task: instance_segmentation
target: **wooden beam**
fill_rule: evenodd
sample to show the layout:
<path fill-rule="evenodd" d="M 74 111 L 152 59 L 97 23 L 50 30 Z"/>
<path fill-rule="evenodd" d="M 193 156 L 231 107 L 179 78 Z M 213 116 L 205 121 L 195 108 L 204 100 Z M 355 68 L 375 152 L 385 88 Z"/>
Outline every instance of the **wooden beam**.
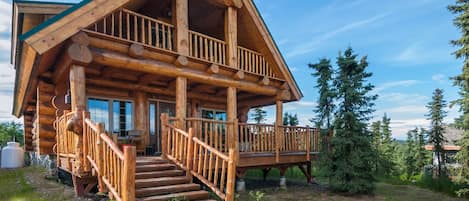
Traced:
<path fill-rule="evenodd" d="M 55 70 L 53 74 L 53 82 L 56 84 L 62 81 L 65 77 L 66 72 L 67 72 L 72 64 L 87 65 L 92 62 L 92 56 L 91 52 L 88 47 L 83 44 L 86 44 L 85 36 L 80 33 L 76 40 L 78 43 L 74 43 L 68 46 L 62 57 L 56 65 Z M 84 43 L 80 45 L 79 43 Z"/>
<path fill-rule="evenodd" d="M 17 70 L 21 71 L 17 74 L 19 75 L 16 79 L 17 86 L 15 90 L 14 96 L 15 96 L 14 100 L 14 104 L 13 113 L 16 117 L 20 117 L 21 113 L 26 101 L 25 100 L 27 93 L 30 89 L 30 80 L 33 73 L 33 68 L 36 62 L 39 58 L 35 50 L 25 43 L 23 43 L 23 51 L 21 55 L 21 67 Z"/>
<path fill-rule="evenodd" d="M 70 69 L 70 87 L 72 111 L 76 112 L 77 111 L 85 111 L 86 109 L 86 82 L 85 71 L 83 66 L 73 65 Z"/>
<path fill-rule="evenodd" d="M 247 91 L 264 95 L 276 95 L 278 91 L 275 87 L 267 86 L 261 86 L 255 83 L 244 81 L 236 81 L 224 76 L 207 76 L 205 72 L 201 72 L 197 70 L 189 69 L 177 69 L 174 65 L 164 62 L 145 59 L 141 59 L 137 60 L 121 54 L 105 50 L 92 49 L 93 58 L 96 63 L 112 67 L 131 70 L 135 70 L 137 69 L 141 72 L 164 75 L 174 77 L 183 76 L 193 81 L 203 83 L 210 84 L 218 86 L 227 87 L 233 86 L 243 91 Z"/>
<path fill-rule="evenodd" d="M 218 6 L 231 6 L 235 7 L 239 9 L 243 7 L 243 3 L 242 0 L 210 0 L 208 1 Z"/>
<path fill-rule="evenodd" d="M 185 130 L 185 122 L 187 107 L 187 78 L 183 77 L 177 77 L 176 80 L 176 117 L 178 122 L 177 126 L 181 129 Z"/>
<path fill-rule="evenodd" d="M 174 64 L 178 67 L 182 67 L 187 66 L 189 62 L 188 61 L 187 57 L 185 56 L 180 56 L 182 55 L 178 56 L 174 62 Z"/>
<path fill-rule="evenodd" d="M 214 74 L 218 74 L 219 72 L 219 66 L 217 64 L 213 64 L 211 65 L 210 65 L 206 72 L 211 75 Z"/>
<path fill-rule="evenodd" d="M 270 80 L 269 77 L 265 76 L 258 82 L 260 84 L 258 85 L 267 86 L 270 84 Z"/>
<path fill-rule="evenodd" d="M 174 23 L 176 30 L 176 50 L 180 55 L 185 56 L 189 56 L 189 31 L 188 4 L 188 0 L 175 0 L 175 9 L 174 7 L 175 12 Z"/>
<path fill-rule="evenodd" d="M 128 54 L 130 54 L 128 55 L 134 58 L 141 58 L 143 55 L 144 51 L 144 47 L 142 45 L 138 44 L 131 44 L 129 48 Z"/>
<path fill-rule="evenodd" d="M 244 71 L 240 70 L 233 75 L 233 79 L 238 80 L 243 80 L 245 78 L 245 74 Z"/>
<path fill-rule="evenodd" d="M 146 146 L 150 143 L 150 137 L 148 133 L 148 107 L 148 100 L 147 95 L 145 92 L 141 91 L 136 91 L 134 95 L 135 95 L 135 114 L 139 114 L 135 116 L 135 129 L 138 130 L 142 131 L 142 142 L 137 145 L 138 149 L 142 149 L 144 150 Z"/>
<path fill-rule="evenodd" d="M 236 9 L 232 7 L 228 7 L 226 10 L 225 19 L 225 38 L 226 42 L 227 58 L 227 65 L 233 67 L 237 68 L 237 47 L 238 43 L 237 28 L 237 11 Z"/>

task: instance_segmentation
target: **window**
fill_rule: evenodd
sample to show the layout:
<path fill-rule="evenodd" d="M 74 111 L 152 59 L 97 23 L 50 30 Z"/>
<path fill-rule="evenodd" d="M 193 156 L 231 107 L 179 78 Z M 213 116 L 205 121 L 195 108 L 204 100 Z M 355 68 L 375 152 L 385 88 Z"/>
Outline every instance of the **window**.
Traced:
<path fill-rule="evenodd" d="M 207 119 L 218 120 L 222 121 L 226 121 L 227 119 L 226 112 L 224 111 L 215 110 L 207 109 L 202 109 L 202 118 Z"/>
<path fill-rule="evenodd" d="M 133 129 L 133 103 L 130 101 L 116 100 L 108 99 L 92 98 L 88 98 L 88 109 L 90 112 L 91 120 L 95 122 L 100 122 L 105 124 L 105 129 L 109 132 L 111 132 L 120 136 L 126 136 L 128 131 Z"/>

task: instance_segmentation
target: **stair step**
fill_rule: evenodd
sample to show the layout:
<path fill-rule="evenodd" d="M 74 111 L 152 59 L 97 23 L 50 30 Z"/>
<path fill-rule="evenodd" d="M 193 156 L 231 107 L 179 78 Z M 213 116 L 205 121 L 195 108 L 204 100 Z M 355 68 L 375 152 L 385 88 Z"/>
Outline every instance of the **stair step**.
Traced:
<path fill-rule="evenodd" d="M 153 187 L 136 189 L 136 196 L 139 197 L 144 197 L 160 195 L 168 194 L 173 193 L 177 193 L 200 190 L 200 186 L 198 184 L 190 183 L 188 184 L 182 184 L 165 186 Z"/>
<path fill-rule="evenodd" d="M 145 172 L 142 172 L 136 173 L 136 179 L 146 179 L 153 178 L 168 177 L 181 176 L 185 175 L 185 172 L 181 170 L 165 170 L 161 171 Z"/>
<path fill-rule="evenodd" d="M 180 184 L 189 183 L 189 179 L 187 177 L 183 176 L 178 176 L 180 177 L 163 177 L 159 178 L 143 179 L 137 179 L 135 182 L 136 189 L 150 187 L 154 187 L 163 186 Z"/>
<path fill-rule="evenodd" d="M 166 160 L 161 158 L 151 158 L 147 157 L 149 158 L 141 157 L 143 158 L 137 158 L 136 163 L 137 165 L 141 165 L 158 164 L 163 164 L 168 163 L 170 162 Z"/>
<path fill-rule="evenodd" d="M 139 201 L 165 201 L 169 200 L 173 198 L 180 198 L 180 199 L 192 201 L 193 200 L 201 200 L 208 199 L 209 197 L 209 193 L 206 191 L 201 190 L 197 191 L 192 191 L 188 192 L 178 193 L 163 195 L 147 197 L 139 199 Z"/>
<path fill-rule="evenodd" d="M 159 171 L 166 170 L 175 169 L 176 166 L 168 163 L 169 164 L 161 164 L 143 165 L 137 165 L 136 167 L 136 171 L 137 173 L 140 172 Z"/>

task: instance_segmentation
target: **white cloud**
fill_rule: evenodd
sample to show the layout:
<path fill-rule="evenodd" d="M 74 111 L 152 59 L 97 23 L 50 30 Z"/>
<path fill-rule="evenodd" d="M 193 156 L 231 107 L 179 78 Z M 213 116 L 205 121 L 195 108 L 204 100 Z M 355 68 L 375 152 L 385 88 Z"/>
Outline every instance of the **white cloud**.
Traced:
<path fill-rule="evenodd" d="M 313 109 L 317 104 L 316 102 L 310 101 L 298 101 L 296 102 L 292 102 L 284 104 L 284 108 L 285 112 L 287 112 L 297 110 L 307 110 L 312 111 Z"/>
<path fill-rule="evenodd" d="M 4 1 L 0 1 L 0 32 L 6 32 L 10 30 L 11 28 L 11 22 L 10 22 L 12 18 L 11 15 L 12 8 L 10 3 Z"/>
<path fill-rule="evenodd" d="M 0 112 L 0 122 L 3 121 L 9 121 L 17 119 L 11 115 L 11 111 L 13 99 L 13 95 L 14 81 L 15 72 L 13 68 L 10 64 L 6 63 L 0 63 L 0 107 L 1 105 Z"/>
<path fill-rule="evenodd" d="M 437 48 L 431 48 L 434 44 L 425 44 L 422 42 L 415 42 L 405 48 L 399 53 L 395 56 L 394 61 L 396 62 L 408 64 L 419 64 L 434 63 L 443 61 L 452 60 L 451 53 L 451 49 Z"/>
<path fill-rule="evenodd" d="M 314 38 L 312 41 L 304 43 L 292 48 L 291 47 L 292 51 L 287 52 L 286 57 L 292 57 L 302 55 L 308 53 L 312 51 L 320 44 L 342 33 L 361 27 L 374 23 L 384 18 L 390 14 L 391 13 L 383 13 L 385 14 L 376 15 L 369 18 L 349 23 L 345 25 L 325 33 L 322 35 Z"/>
<path fill-rule="evenodd" d="M 449 79 L 448 78 L 446 75 L 442 74 L 436 74 L 432 76 L 432 80 L 435 81 L 439 82 L 440 83 L 447 83 L 445 82 Z"/>
<path fill-rule="evenodd" d="M 391 88 L 402 87 L 407 87 L 420 83 L 420 81 L 416 80 L 398 80 L 400 81 L 396 81 L 388 82 L 384 83 L 378 86 L 374 89 L 374 93 L 378 93 L 382 91 L 384 91 Z"/>
<path fill-rule="evenodd" d="M 378 100 L 383 102 L 390 103 L 399 103 L 403 105 L 412 104 L 425 104 L 429 101 L 429 97 L 428 97 L 424 95 L 413 93 L 409 94 L 403 93 L 381 93 Z"/>

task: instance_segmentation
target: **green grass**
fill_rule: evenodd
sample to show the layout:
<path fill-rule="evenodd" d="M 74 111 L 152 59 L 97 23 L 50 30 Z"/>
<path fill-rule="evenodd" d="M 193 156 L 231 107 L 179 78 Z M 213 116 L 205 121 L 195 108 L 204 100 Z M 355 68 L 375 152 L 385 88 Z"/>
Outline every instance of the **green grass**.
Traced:
<path fill-rule="evenodd" d="M 34 190 L 32 186 L 26 182 L 25 176 L 24 176 L 26 169 L 20 169 L 16 170 L 0 170 L 0 200 L 21 201 L 33 200 L 42 201 L 46 201 L 46 199 L 40 198 L 38 194 Z"/>

